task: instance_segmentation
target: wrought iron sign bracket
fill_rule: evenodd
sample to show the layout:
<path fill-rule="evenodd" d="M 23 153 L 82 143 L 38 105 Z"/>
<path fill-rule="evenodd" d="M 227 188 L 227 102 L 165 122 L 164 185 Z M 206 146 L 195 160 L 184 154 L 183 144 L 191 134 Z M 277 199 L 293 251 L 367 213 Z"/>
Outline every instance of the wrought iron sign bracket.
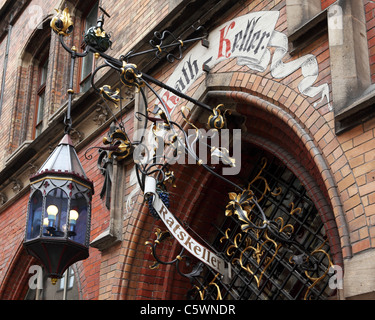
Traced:
<path fill-rule="evenodd" d="M 90 53 L 103 58 L 104 63 L 96 68 L 92 74 L 91 81 L 92 88 L 106 101 L 118 105 L 122 99 L 119 88 L 114 89 L 107 85 L 97 88 L 95 81 L 96 74 L 105 67 L 117 71 L 122 84 L 140 92 L 144 100 L 144 112 L 137 112 L 134 116 L 144 118 L 144 129 L 148 128 L 150 123 L 155 140 L 165 148 L 170 148 L 172 156 L 180 154 L 187 155 L 195 159 L 197 164 L 219 179 L 233 187 L 239 193 L 229 192 L 229 201 L 225 211 L 226 216 L 236 216 L 241 222 L 242 232 L 246 233 L 265 234 L 265 241 L 274 244 L 276 252 L 282 243 L 294 249 L 290 261 L 307 272 L 317 270 L 313 255 L 317 252 L 322 252 L 321 247 L 309 253 L 293 238 L 293 225 L 285 224 L 281 217 L 270 222 L 259 203 L 264 196 L 257 198 L 251 188 L 251 182 L 246 189 L 221 175 L 200 159 L 195 150 L 195 144 L 202 139 L 200 131 L 189 119 L 190 110 L 186 107 L 181 107 L 180 113 L 184 121 L 195 130 L 194 136 L 190 138 L 180 124 L 174 121 L 164 100 L 155 90 L 150 83 L 169 91 L 179 97 L 188 101 L 210 113 L 207 122 L 207 127 L 217 132 L 227 127 L 226 113 L 230 113 L 222 104 L 212 107 L 187 95 L 143 72 L 134 64 L 130 63 L 131 58 L 152 53 L 159 59 L 165 58 L 170 62 L 181 59 L 185 44 L 201 41 L 203 46 L 209 46 L 208 36 L 203 27 L 198 27 L 195 31 L 203 31 L 203 36 L 185 40 L 176 37 L 168 31 L 154 33 L 154 39 L 149 42 L 152 49 L 136 53 L 131 51 L 117 59 L 105 53 L 112 44 L 110 36 L 104 29 L 104 15 L 109 16 L 102 7 L 103 13 L 97 21 L 97 25 L 88 29 L 84 37 L 85 49 L 80 53 L 74 48 L 69 48 L 64 42 L 64 38 L 72 32 L 72 23 L 67 8 L 52 19 L 51 26 L 58 35 L 62 46 L 71 54 L 71 71 L 69 81 L 69 103 L 65 120 L 66 132 L 71 131 L 72 124 L 70 115 L 73 91 L 73 76 L 75 59 L 84 57 Z M 154 210 L 154 216 L 163 220 L 168 215 L 172 218 L 182 231 L 183 227 L 169 210 L 169 198 L 166 185 L 167 181 L 174 183 L 174 175 L 170 168 L 167 157 L 161 157 L 156 152 L 150 154 L 146 162 L 134 160 L 139 185 L 145 196 L 145 200 L 149 201 L 150 211 Z M 189 273 L 184 273 L 179 269 L 181 262 L 190 260 L 185 253 L 188 248 L 183 247 L 178 255 L 170 261 L 163 261 L 157 254 L 157 246 L 174 236 L 173 230 L 165 231 L 157 229 L 155 241 L 146 243 L 157 261 L 150 268 L 155 268 L 162 264 L 176 264 L 178 272 L 191 280 L 199 279 L 202 269 L 202 262 L 208 265 L 211 272 L 216 273 L 214 280 L 208 285 L 218 288 L 215 282 L 219 275 L 228 276 L 229 269 L 225 268 L 222 254 L 213 252 L 197 243 L 196 251 L 207 255 L 195 255 L 201 261 L 194 265 Z M 138 141 L 129 141 L 122 119 L 115 119 L 119 128 L 114 128 L 108 137 L 103 138 L 104 146 L 100 148 L 108 159 L 112 157 L 122 160 L 133 154 L 134 148 L 144 143 L 145 135 Z M 235 159 L 228 157 L 229 151 L 224 148 L 217 148 L 207 145 L 211 151 L 211 155 L 221 159 L 225 165 L 235 166 Z M 147 101 L 143 87 L 148 88 L 156 97 L 159 102 L 157 107 L 152 110 L 147 109 Z M 239 260 L 242 268 L 251 273 L 249 267 L 242 264 L 242 256 Z M 207 288 L 197 287 L 202 297 Z M 167 37 L 172 38 L 172 43 L 166 43 Z M 210 72 L 208 66 L 203 66 L 205 72 Z M 318 281 L 319 279 L 308 276 L 311 281 Z M 150 180 L 154 188 L 148 189 Z M 214 259 L 206 259 L 210 253 Z M 254 180 L 260 179 L 260 172 Z M 255 254 L 261 255 L 260 248 Z M 221 268 L 218 261 L 223 261 Z M 165 131 L 169 138 L 165 139 Z M 222 297 L 218 290 L 218 298 Z"/>

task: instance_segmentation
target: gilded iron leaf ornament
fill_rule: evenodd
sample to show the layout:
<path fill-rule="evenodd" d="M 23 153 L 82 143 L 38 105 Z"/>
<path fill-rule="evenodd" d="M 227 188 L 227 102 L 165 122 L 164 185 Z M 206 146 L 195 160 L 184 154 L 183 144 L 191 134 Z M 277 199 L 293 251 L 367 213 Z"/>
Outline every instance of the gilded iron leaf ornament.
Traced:
<path fill-rule="evenodd" d="M 236 165 L 236 159 L 232 157 L 229 156 L 229 152 L 228 149 L 221 147 L 215 147 L 215 146 L 211 148 L 211 157 L 219 159 L 221 159 L 224 164 L 229 165 L 232 167 L 235 167 Z"/>
<path fill-rule="evenodd" d="M 225 110 L 223 114 L 221 113 L 220 108 L 224 106 L 223 104 L 220 104 L 212 110 L 213 114 L 209 116 L 207 124 L 210 129 L 222 129 L 226 127 L 226 121 L 225 114 L 230 111 L 226 110 Z"/>
<path fill-rule="evenodd" d="M 109 85 L 103 85 L 100 89 L 100 93 L 105 100 L 112 102 L 117 106 L 117 103 L 122 99 L 123 99 L 119 94 L 120 90 L 119 89 L 115 89 L 114 92 Z"/>
<path fill-rule="evenodd" d="M 58 34 L 63 36 L 67 36 L 71 34 L 73 30 L 74 26 L 69 13 L 69 9 L 67 7 L 61 12 L 60 10 L 54 9 L 58 12 L 57 13 L 51 20 L 50 25 L 54 32 Z"/>
<path fill-rule="evenodd" d="M 199 293 L 201 300 L 205 300 L 205 294 L 207 290 L 210 286 L 213 286 L 217 293 L 216 300 L 223 300 L 221 293 L 220 287 L 219 286 L 216 282 L 217 278 L 221 275 L 218 273 L 217 273 L 208 285 L 201 289 L 200 287 L 196 286 L 195 287 L 195 288 Z"/>
<path fill-rule="evenodd" d="M 129 87 L 137 87 L 138 90 L 145 85 L 144 81 L 141 79 L 142 75 L 138 70 L 136 65 L 134 64 L 128 64 L 124 61 L 122 66 L 121 71 L 120 79 L 123 84 Z"/>
<path fill-rule="evenodd" d="M 167 240 L 170 240 L 172 237 L 169 231 L 163 231 L 159 228 L 156 228 L 155 231 L 156 238 L 153 242 L 149 241 L 146 241 L 145 244 L 146 245 L 150 247 L 151 253 L 155 259 L 156 261 L 150 266 L 148 267 L 151 269 L 155 269 L 159 268 L 159 267 L 162 262 L 157 258 L 156 251 L 156 246 L 161 243 Z"/>
<path fill-rule="evenodd" d="M 258 241 L 253 241 L 242 233 L 238 233 L 234 238 L 233 243 L 227 248 L 226 253 L 229 257 L 233 257 L 232 264 L 237 264 L 251 275 L 255 280 L 259 289 L 259 287 L 263 276 L 275 258 L 282 244 L 279 244 L 269 237 L 267 231 L 265 232 L 263 241 L 259 243 L 260 235 L 260 230 L 255 230 L 255 234 Z M 226 229 L 225 236 L 220 239 L 220 242 L 230 239 L 229 234 L 230 229 Z M 248 257 L 251 256 L 259 267 L 252 268 L 254 264 L 248 263 Z M 272 255 L 270 249 L 268 248 L 273 246 L 274 253 Z M 246 239 L 243 241 L 243 236 Z"/>
<path fill-rule="evenodd" d="M 239 220 L 243 222 L 240 228 L 244 231 L 254 226 L 250 219 L 249 215 L 253 201 L 254 195 L 252 191 L 246 188 L 242 193 L 238 194 L 233 192 L 229 193 L 229 197 L 230 201 L 226 207 L 225 215 L 230 216 L 233 214 L 237 215 Z"/>

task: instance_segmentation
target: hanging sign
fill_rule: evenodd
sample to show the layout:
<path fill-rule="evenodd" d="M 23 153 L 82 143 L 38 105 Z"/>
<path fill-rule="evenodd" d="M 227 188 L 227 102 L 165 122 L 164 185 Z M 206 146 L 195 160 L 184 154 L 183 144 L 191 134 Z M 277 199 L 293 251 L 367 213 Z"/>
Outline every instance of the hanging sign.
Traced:
<path fill-rule="evenodd" d="M 182 246 L 194 256 L 207 265 L 224 276 L 227 280 L 231 278 L 231 265 L 229 264 L 215 253 L 203 246 L 193 238 L 188 233 L 163 203 L 156 191 L 156 180 L 152 177 L 146 176 L 144 194 L 148 196 L 153 196 L 153 206 L 168 229 L 171 234 Z"/>
<path fill-rule="evenodd" d="M 202 66 L 206 66 L 210 69 L 223 60 L 237 58 L 237 64 L 246 66 L 250 69 L 259 72 L 265 72 L 269 68 L 271 77 L 278 79 L 284 78 L 301 68 L 302 77 L 297 87 L 300 93 L 309 97 L 322 96 L 315 106 L 326 98 L 329 103 L 329 87 L 327 83 L 317 86 L 313 86 L 319 75 L 319 67 L 315 55 L 309 54 L 288 62 L 283 61 L 288 52 L 288 37 L 283 33 L 274 30 L 279 16 L 279 11 L 262 11 L 254 12 L 241 16 L 229 21 L 210 32 L 208 49 L 199 44 L 192 48 L 186 56 L 176 67 L 166 83 L 184 94 L 194 82 L 204 73 Z M 164 89 L 159 93 L 171 114 L 181 98 Z M 161 103 L 156 101 L 157 106 L 161 107 Z M 271 46 L 274 50 L 272 55 L 270 50 Z"/>

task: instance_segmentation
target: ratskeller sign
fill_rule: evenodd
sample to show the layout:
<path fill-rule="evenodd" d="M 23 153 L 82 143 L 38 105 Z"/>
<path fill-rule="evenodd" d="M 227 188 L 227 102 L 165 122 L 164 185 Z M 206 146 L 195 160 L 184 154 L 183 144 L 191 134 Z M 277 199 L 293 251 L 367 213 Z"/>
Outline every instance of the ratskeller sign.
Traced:
<path fill-rule="evenodd" d="M 237 63 L 257 72 L 265 72 L 270 64 L 270 73 L 273 78 L 280 79 L 284 78 L 301 68 L 303 77 L 298 86 L 299 91 L 310 98 L 321 94 L 321 100 L 315 106 L 322 102 L 325 97 L 329 103 L 329 87 L 327 83 L 314 87 L 313 83 L 317 80 L 319 73 L 318 63 L 314 55 L 308 54 L 297 59 L 287 62 L 282 61 L 288 52 L 288 37 L 283 33 L 274 30 L 279 16 L 279 11 L 262 11 L 247 14 L 231 20 L 210 32 L 209 39 L 209 49 L 197 44 L 176 67 L 166 84 L 183 93 L 204 73 L 202 66 L 207 65 L 210 69 L 225 59 L 237 58 Z M 171 114 L 181 98 L 164 89 L 160 93 Z M 269 46 L 275 49 L 272 57 Z M 160 107 L 160 101 L 154 102 Z"/>
<path fill-rule="evenodd" d="M 153 196 L 153 207 L 158 213 L 161 219 L 167 227 L 170 232 L 177 241 L 194 256 L 213 269 L 223 275 L 231 279 L 231 265 L 211 251 L 193 239 L 163 203 L 156 191 L 156 179 L 147 175 L 145 185 L 144 194 L 148 196 Z"/>

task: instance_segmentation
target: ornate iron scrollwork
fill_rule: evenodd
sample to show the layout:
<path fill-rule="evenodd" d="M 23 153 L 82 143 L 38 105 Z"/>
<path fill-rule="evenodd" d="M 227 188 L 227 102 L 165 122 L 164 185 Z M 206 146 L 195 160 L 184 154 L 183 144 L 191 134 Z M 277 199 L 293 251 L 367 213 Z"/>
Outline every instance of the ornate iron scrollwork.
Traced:
<path fill-rule="evenodd" d="M 150 40 L 149 42 L 152 47 L 156 49 L 155 51 L 155 55 L 158 59 L 162 59 L 163 55 L 165 55 L 167 60 L 170 62 L 174 62 L 176 60 L 181 60 L 182 56 L 183 41 L 179 39 L 178 39 L 170 32 L 166 30 L 162 33 L 161 33 L 157 31 L 154 33 L 154 39 Z M 172 42 L 177 44 L 178 52 L 180 54 L 176 55 L 174 54 L 165 50 L 166 48 L 163 43 L 168 37 L 172 38 Z M 177 45 L 173 45 L 174 47 Z"/>
<path fill-rule="evenodd" d="M 110 158 L 111 158 L 115 157 L 118 161 L 122 160 L 126 158 L 131 154 L 132 150 L 132 144 L 129 139 L 126 133 L 120 129 L 116 129 L 111 133 L 110 133 L 109 137 L 104 137 L 103 140 L 103 144 L 106 145 L 110 145 L 108 156 Z"/>
<path fill-rule="evenodd" d="M 312 299 L 311 290 L 328 275 L 329 270 L 333 265 L 330 256 L 323 248 L 326 243 L 326 241 L 310 252 L 295 240 L 295 226 L 291 223 L 284 222 L 287 217 L 278 216 L 273 220 L 259 220 L 259 215 L 252 213 L 254 207 L 250 201 L 254 195 L 251 189 L 252 184 L 258 181 L 262 181 L 265 185 L 263 191 L 259 198 L 262 199 L 268 192 L 273 196 L 281 195 L 281 188 L 277 188 L 276 192 L 272 192 L 267 181 L 261 173 L 267 165 L 266 159 L 262 159 L 263 163 L 259 172 L 249 185 L 248 189 L 239 194 L 233 193 L 229 193 L 229 203 L 227 207 L 226 215 L 236 215 L 241 224 L 242 232 L 236 234 L 226 250 L 226 255 L 231 259 L 233 266 L 237 265 L 255 279 L 258 289 L 262 282 L 262 278 L 278 254 L 280 248 L 286 248 L 290 255 L 288 261 L 291 265 L 295 265 L 304 272 L 307 279 L 312 282 L 305 292 L 304 299 Z M 324 256 L 328 262 L 327 266 L 320 275 L 316 275 L 318 271 L 319 260 L 314 257 L 320 254 Z M 289 205 L 290 209 L 289 215 L 302 214 L 302 208 L 296 206 L 292 201 Z M 231 239 L 230 233 L 231 229 L 227 229 L 224 236 L 219 240 L 222 243 Z M 253 262 L 249 262 L 249 257 L 251 257 Z M 251 233 L 251 237 L 247 236 Z"/>
<path fill-rule="evenodd" d="M 160 265 L 171 265 L 175 264 L 177 272 L 184 277 L 188 278 L 192 283 L 198 278 L 199 278 L 203 269 L 203 264 L 200 262 L 195 264 L 191 266 L 190 259 L 191 259 L 188 255 L 184 255 L 185 248 L 182 247 L 178 255 L 173 259 L 169 261 L 165 261 L 161 259 L 157 253 L 157 247 L 162 244 L 173 239 L 169 231 L 163 231 L 159 228 L 156 228 L 155 231 L 156 239 L 152 241 L 146 241 L 144 245 L 149 246 L 152 255 L 155 259 L 155 262 L 149 266 L 150 269 L 154 269 L 159 268 Z M 190 272 L 182 272 L 183 264 L 191 268 Z"/>
<path fill-rule="evenodd" d="M 122 98 L 119 94 L 120 90 L 118 89 L 112 90 L 111 86 L 107 85 L 103 85 L 99 90 L 99 91 L 104 99 L 113 103 L 117 105 L 117 104 Z"/>
<path fill-rule="evenodd" d="M 209 116 L 207 124 L 209 128 L 214 129 L 222 129 L 226 127 L 226 123 L 225 114 L 230 111 L 226 110 L 225 110 L 223 114 L 221 114 L 220 108 L 224 106 L 223 104 L 220 104 L 212 110 L 213 114 Z"/>

